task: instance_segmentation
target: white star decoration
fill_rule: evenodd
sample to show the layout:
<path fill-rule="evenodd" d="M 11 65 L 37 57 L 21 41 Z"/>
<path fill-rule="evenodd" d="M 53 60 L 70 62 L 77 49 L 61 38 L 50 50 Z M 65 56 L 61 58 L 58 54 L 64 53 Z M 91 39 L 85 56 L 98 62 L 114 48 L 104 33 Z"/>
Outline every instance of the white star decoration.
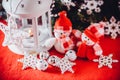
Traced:
<path fill-rule="evenodd" d="M 69 71 L 73 73 L 75 72 L 73 71 L 72 66 L 73 66 L 76 64 L 72 62 L 65 58 L 62 58 L 61 60 L 56 63 L 56 66 L 60 68 L 62 74 L 64 74 L 64 72 Z"/>
<path fill-rule="evenodd" d="M 71 1 L 73 0 L 61 0 L 62 4 L 66 5 L 68 9 L 69 10 L 70 10 L 70 6 L 73 6 L 74 8 L 75 4 Z"/>
<path fill-rule="evenodd" d="M 61 59 L 56 56 L 50 56 L 48 60 L 47 61 L 43 59 L 39 59 L 37 58 L 37 54 L 26 54 L 23 58 L 18 60 L 19 62 L 23 63 L 23 65 L 22 69 L 25 69 L 29 67 L 35 69 L 42 70 L 43 71 L 47 69 L 48 67 L 48 63 L 59 68 L 60 68 L 62 74 L 64 74 L 64 72 L 69 71 L 73 73 L 74 73 L 73 69 L 71 68 L 76 64 L 68 60 L 68 58 L 64 57 L 65 58 L 61 58 Z"/>
<path fill-rule="evenodd" d="M 112 19 L 111 17 L 110 22 L 106 22 L 105 31 L 105 35 L 110 35 L 114 40 L 118 35 L 119 33 L 120 35 L 120 21 L 116 22 L 116 20 L 112 15 Z"/>
<path fill-rule="evenodd" d="M 83 3 L 78 11 L 81 12 L 81 10 L 87 10 L 87 13 L 88 15 L 92 14 L 93 10 L 94 11 L 98 13 L 101 11 L 100 6 L 103 5 L 104 1 L 103 3 L 103 0 L 97 0 L 99 1 L 93 0 L 84 0 L 84 3 Z"/>
<path fill-rule="evenodd" d="M 10 33 L 9 27 L 8 26 L 1 23 L 0 24 L 0 30 L 2 30 L 5 35 L 4 40 L 2 45 L 5 46 L 11 44 L 10 36 L 9 32 Z"/>
<path fill-rule="evenodd" d="M 5 35 L 4 41 L 3 42 L 3 46 L 6 46 L 14 43 L 14 41 L 12 41 L 12 37 L 11 39 L 12 35 L 14 35 L 13 31 L 16 29 L 16 25 L 12 17 L 9 17 L 8 20 L 8 25 L 4 25 L 3 23 L 0 23 L 0 29 L 2 30 Z M 16 34 L 16 33 L 15 32 L 15 34 Z"/>
<path fill-rule="evenodd" d="M 24 57 L 24 58 L 17 60 L 22 63 L 23 63 L 23 65 L 22 69 L 26 69 L 26 68 L 30 67 L 34 69 L 36 69 L 37 59 L 37 55 L 35 54 L 26 54 Z"/>
<path fill-rule="evenodd" d="M 110 54 L 107 56 L 105 56 L 101 55 L 99 59 L 95 59 L 92 61 L 97 62 L 99 63 L 98 68 L 100 68 L 104 66 L 109 66 L 107 67 L 112 68 L 112 63 L 114 62 L 115 63 L 119 61 L 117 60 L 113 60 L 112 57 L 114 55 Z"/>
<path fill-rule="evenodd" d="M 26 37 L 28 37 L 29 34 L 28 33 L 21 30 L 17 29 L 17 26 L 15 22 L 12 18 L 9 18 L 8 23 L 8 25 L 4 25 L 3 23 L 0 23 L 0 30 L 2 30 L 5 35 L 5 37 L 2 45 L 5 46 L 7 46 L 13 44 L 20 46 L 22 45 L 22 39 Z"/>
<path fill-rule="evenodd" d="M 48 62 L 50 65 L 55 66 L 59 68 L 60 68 L 62 74 L 64 74 L 64 72 L 69 71 L 73 73 L 74 73 L 74 72 L 72 68 L 75 64 L 76 66 L 76 64 L 68 60 L 69 59 L 65 57 L 61 58 L 58 57 L 54 55 L 53 55 L 49 57 Z"/>

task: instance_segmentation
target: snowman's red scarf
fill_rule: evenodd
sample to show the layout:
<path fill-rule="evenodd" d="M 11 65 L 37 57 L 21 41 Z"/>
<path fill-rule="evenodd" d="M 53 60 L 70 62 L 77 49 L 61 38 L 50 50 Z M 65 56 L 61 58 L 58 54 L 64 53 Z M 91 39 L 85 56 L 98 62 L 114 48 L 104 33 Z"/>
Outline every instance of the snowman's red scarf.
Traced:
<path fill-rule="evenodd" d="M 74 45 L 72 39 L 71 41 L 70 37 L 63 37 L 65 38 L 60 38 L 56 40 L 60 41 L 61 45 L 65 51 L 70 50 L 68 49 L 73 49 Z"/>

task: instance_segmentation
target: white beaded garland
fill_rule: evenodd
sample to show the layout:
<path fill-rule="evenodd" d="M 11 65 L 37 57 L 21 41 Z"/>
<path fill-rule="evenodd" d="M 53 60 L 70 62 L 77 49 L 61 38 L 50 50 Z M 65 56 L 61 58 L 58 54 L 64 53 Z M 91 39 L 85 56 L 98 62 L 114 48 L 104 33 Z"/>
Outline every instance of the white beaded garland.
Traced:
<path fill-rule="evenodd" d="M 49 64 L 55 66 L 56 65 L 56 61 L 57 63 L 60 59 L 60 58 L 54 55 L 53 55 L 49 57 L 47 61 L 48 61 Z"/>
<path fill-rule="evenodd" d="M 40 59 L 38 59 L 37 62 L 36 66 L 38 70 L 42 70 L 43 71 L 47 69 L 48 68 L 48 64 L 46 60 Z"/>
<path fill-rule="evenodd" d="M 75 61 L 77 57 L 76 52 L 73 50 L 68 50 L 65 55 L 65 58 L 67 58 L 71 61 Z"/>
<path fill-rule="evenodd" d="M 43 51 L 39 53 L 40 60 L 41 59 L 47 59 L 49 56 L 50 55 L 48 51 Z"/>

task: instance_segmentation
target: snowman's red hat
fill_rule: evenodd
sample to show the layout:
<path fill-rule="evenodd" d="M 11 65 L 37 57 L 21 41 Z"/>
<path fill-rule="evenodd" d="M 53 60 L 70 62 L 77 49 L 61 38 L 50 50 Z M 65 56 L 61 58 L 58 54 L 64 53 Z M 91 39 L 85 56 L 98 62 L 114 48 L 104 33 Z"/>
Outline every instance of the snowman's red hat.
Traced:
<path fill-rule="evenodd" d="M 105 23 L 103 22 L 99 22 L 101 23 L 95 23 L 89 26 L 84 32 L 84 34 L 86 34 L 93 42 L 97 42 L 98 41 L 100 37 L 104 35 L 104 29 Z"/>
<path fill-rule="evenodd" d="M 59 13 L 59 17 L 56 21 L 54 27 L 54 31 L 59 30 L 67 31 L 71 32 L 72 30 L 72 24 L 70 20 L 70 19 L 67 18 L 67 15 L 66 11 L 63 11 Z"/>

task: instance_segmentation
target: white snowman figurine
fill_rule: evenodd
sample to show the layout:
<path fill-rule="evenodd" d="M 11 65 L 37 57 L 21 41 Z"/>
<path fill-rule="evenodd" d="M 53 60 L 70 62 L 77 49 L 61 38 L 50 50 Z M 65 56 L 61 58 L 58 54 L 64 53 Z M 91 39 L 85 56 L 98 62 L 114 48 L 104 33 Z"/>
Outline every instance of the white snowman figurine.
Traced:
<path fill-rule="evenodd" d="M 60 12 L 59 15 L 60 16 L 56 21 L 54 27 L 54 33 L 56 40 L 55 45 L 54 46 L 57 51 L 61 53 L 65 53 L 67 51 L 71 49 L 73 49 L 74 45 L 73 41 L 70 39 L 70 35 L 72 31 L 72 25 L 71 21 L 67 18 L 67 13 L 64 11 Z"/>
<path fill-rule="evenodd" d="M 91 60 L 98 56 L 102 55 L 103 51 L 100 45 L 99 46 L 99 41 L 100 37 L 104 36 L 104 29 L 105 23 L 101 22 L 100 23 L 96 23 L 92 24 L 87 28 L 85 30 L 82 34 L 81 36 L 81 40 L 82 41 L 78 42 L 77 46 L 78 44 L 78 50 L 77 55 L 82 58 L 89 58 L 87 59 Z M 93 49 L 94 52 L 88 51 L 88 47 L 90 51 L 90 49 Z"/>
<path fill-rule="evenodd" d="M 51 40 L 51 43 L 49 44 L 46 45 L 51 45 L 52 42 L 53 43 L 55 44 L 53 45 L 58 52 L 65 54 L 66 51 L 73 49 L 75 45 L 74 44 L 73 40 L 71 39 L 70 35 L 72 32 L 72 25 L 71 21 L 67 18 L 67 14 L 66 11 L 63 11 L 59 13 L 59 17 L 56 21 L 54 27 L 54 35 L 55 37 L 49 40 Z"/>

